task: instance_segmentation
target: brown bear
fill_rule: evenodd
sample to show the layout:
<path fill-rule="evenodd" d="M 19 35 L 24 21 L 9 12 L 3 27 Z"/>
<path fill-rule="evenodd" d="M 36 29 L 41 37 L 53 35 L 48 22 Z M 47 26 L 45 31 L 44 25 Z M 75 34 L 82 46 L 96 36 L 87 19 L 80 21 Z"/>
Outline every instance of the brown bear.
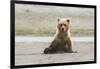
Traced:
<path fill-rule="evenodd" d="M 66 18 L 59 18 L 57 21 L 58 25 L 57 23 L 57 30 L 56 35 L 54 39 L 48 48 L 45 48 L 44 53 L 45 54 L 58 53 L 62 53 L 66 52 L 70 53 L 74 52 L 72 50 L 72 43 L 70 37 L 70 23 L 71 23 L 70 19 Z"/>

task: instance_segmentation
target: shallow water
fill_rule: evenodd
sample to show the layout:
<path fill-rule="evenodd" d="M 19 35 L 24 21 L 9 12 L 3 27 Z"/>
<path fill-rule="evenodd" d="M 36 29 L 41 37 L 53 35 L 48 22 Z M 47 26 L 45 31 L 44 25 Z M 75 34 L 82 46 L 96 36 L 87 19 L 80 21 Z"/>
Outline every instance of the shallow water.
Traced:
<path fill-rule="evenodd" d="M 39 64 L 43 64 L 58 63 L 62 63 L 66 62 L 64 63 L 75 62 L 79 62 L 90 61 L 94 61 L 94 43 L 92 42 L 74 42 L 73 47 L 73 51 L 77 51 L 77 53 L 67 53 L 51 54 L 46 54 L 48 55 L 43 54 L 44 49 L 48 47 L 50 43 L 36 42 L 16 42 L 15 45 L 15 65 L 30 65 Z"/>
<path fill-rule="evenodd" d="M 39 64 L 43 64 L 58 63 L 62 63 L 67 62 L 65 63 L 73 62 L 77 62 L 90 61 L 94 61 L 94 38 L 92 37 L 72 37 L 73 45 L 73 51 L 77 51 L 77 53 L 67 53 L 51 54 L 46 54 L 48 55 L 43 54 L 44 49 L 47 48 L 53 39 L 53 37 L 41 37 L 25 36 L 16 36 L 15 39 L 16 43 L 15 41 L 15 65 L 30 65 Z"/>

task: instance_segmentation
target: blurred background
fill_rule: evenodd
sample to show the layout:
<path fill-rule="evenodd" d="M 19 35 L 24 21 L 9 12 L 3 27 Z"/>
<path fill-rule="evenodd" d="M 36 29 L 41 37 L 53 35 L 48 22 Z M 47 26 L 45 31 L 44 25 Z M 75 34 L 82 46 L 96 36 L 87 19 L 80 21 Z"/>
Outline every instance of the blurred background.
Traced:
<path fill-rule="evenodd" d="M 94 34 L 94 9 L 92 8 L 85 8 L 73 7 L 69 7 L 53 6 L 37 5 L 19 4 L 15 4 L 15 32 L 17 36 L 20 35 L 27 35 L 42 36 L 53 36 L 55 33 L 56 32 L 57 18 L 71 18 L 71 35 L 74 36 L 93 36 Z"/>

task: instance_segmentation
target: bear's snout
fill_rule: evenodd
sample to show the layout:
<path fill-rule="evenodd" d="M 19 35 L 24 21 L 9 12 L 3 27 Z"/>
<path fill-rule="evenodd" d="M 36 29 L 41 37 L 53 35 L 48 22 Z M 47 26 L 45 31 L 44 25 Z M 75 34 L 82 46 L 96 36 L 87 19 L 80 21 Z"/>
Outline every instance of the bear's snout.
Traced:
<path fill-rule="evenodd" d="M 64 28 L 60 29 L 63 31 L 64 31 Z"/>

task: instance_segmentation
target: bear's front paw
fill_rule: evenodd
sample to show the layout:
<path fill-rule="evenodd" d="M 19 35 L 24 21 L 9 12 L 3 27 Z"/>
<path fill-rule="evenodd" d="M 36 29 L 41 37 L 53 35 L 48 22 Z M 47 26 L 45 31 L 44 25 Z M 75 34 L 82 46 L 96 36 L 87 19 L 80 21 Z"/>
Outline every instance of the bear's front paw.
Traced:
<path fill-rule="evenodd" d="M 44 54 L 48 54 L 50 52 L 49 48 L 45 48 L 44 53 Z"/>

